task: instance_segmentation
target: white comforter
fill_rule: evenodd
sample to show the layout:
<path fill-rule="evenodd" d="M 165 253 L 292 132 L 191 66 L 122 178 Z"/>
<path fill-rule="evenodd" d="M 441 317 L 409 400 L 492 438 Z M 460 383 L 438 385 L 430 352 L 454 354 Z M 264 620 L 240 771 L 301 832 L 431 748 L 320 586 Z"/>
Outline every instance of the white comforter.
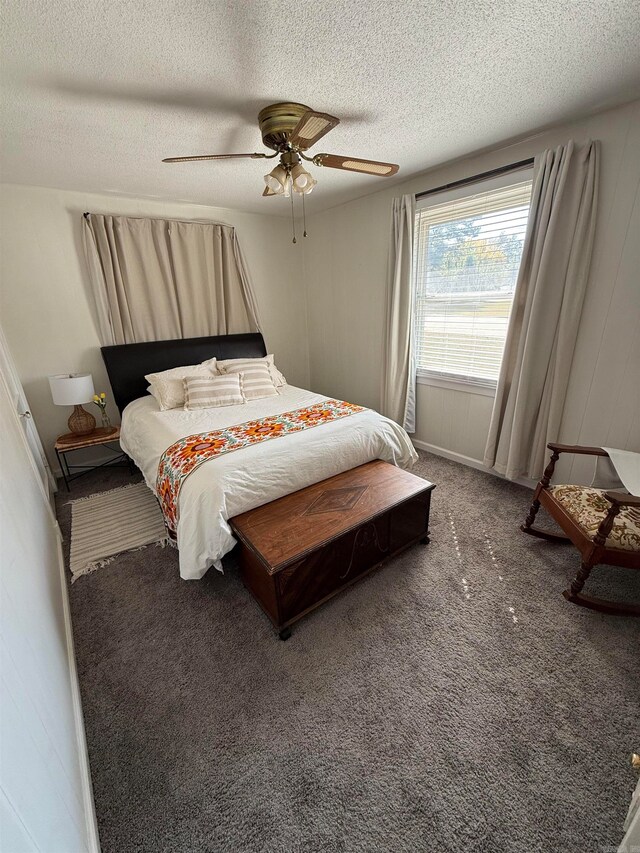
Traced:
<path fill-rule="evenodd" d="M 247 447 L 207 461 L 184 479 L 179 496 L 179 520 L 177 534 L 181 578 L 200 579 L 211 565 L 221 570 L 220 560 L 236 543 L 227 522 L 229 518 L 364 463 L 379 458 L 402 467 L 409 467 L 418 458 L 406 432 L 398 425 L 371 409 L 322 425 Z M 181 438 L 308 406 L 328 398 L 289 385 L 281 387 L 279 396 L 248 402 L 244 405 L 195 411 L 179 409 L 162 412 L 151 395 L 131 402 L 123 413 L 120 442 L 122 447 L 140 468 L 149 487 L 155 492 L 157 470 L 161 455 L 170 445 Z"/>

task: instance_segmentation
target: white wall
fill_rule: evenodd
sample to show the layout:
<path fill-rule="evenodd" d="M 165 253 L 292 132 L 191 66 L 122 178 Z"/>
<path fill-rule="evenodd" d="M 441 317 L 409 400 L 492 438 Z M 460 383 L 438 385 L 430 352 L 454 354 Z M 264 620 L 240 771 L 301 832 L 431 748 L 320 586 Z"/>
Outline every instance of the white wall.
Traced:
<path fill-rule="evenodd" d="M 291 243 L 289 220 L 190 204 L 160 202 L 4 184 L 0 189 L 0 316 L 17 368 L 50 461 L 54 463 L 51 449 L 57 435 L 67 431 L 66 421 L 72 409 L 53 406 L 46 377 L 54 373 L 83 371 L 92 373 L 96 390 L 110 390 L 101 357 L 82 250 L 81 217 L 83 212 L 189 219 L 207 219 L 235 226 L 255 289 L 266 342 L 290 382 L 305 387 L 309 380 L 302 247 Z M 114 424 L 120 421 L 113 403 L 108 411 Z"/>
<path fill-rule="evenodd" d="M 1 668 L 0 849 L 9 853 L 32 851 L 76 853 L 97 849 L 97 838 L 71 637 L 68 605 L 57 525 L 28 450 L 17 415 L 0 374 L 0 434 L 1 438 L 0 517 L 2 549 L 0 560 L 1 620 L 0 642 Z"/>
<path fill-rule="evenodd" d="M 404 192 L 418 192 L 525 158 L 568 139 L 598 138 L 602 144 L 602 166 L 597 231 L 590 279 L 560 438 L 569 442 L 607 444 L 640 449 L 640 403 L 633 391 L 640 369 L 640 304 L 638 273 L 640 266 L 640 156 L 640 101 L 544 132 L 526 140 L 476 154 L 311 217 L 307 241 L 291 246 L 288 220 L 199 206 L 8 185 L 2 186 L 0 248 L 0 311 L 9 342 L 47 451 L 58 433 L 65 431 L 69 411 L 52 405 L 46 375 L 67 370 L 90 370 L 99 389 L 108 387 L 93 318 L 80 242 L 80 217 L 83 210 L 139 215 L 211 219 L 236 225 L 255 286 L 267 341 L 291 383 L 379 408 L 391 198 Z M 492 405 L 491 397 L 422 385 L 417 394 L 417 440 L 476 461 L 482 458 Z M 585 476 L 577 459 L 570 476 Z"/>
<path fill-rule="evenodd" d="M 560 439 L 572 443 L 611 445 L 640 451 L 640 206 L 640 101 L 541 133 L 533 138 L 478 154 L 434 169 L 418 177 L 314 216 L 309 223 L 309 238 L 305 246 L 311 386 L 315 390 L 375 407 L 379 407 L 391 198 L 406 193 L 416 193 L 532 156 L 544 149 L 568 140 L 600 139 L 603 148 L 597 230 L 590 277 L 574 359 Z M 419 384 L 417 395 L 417 440 L 475 460 L 482 459 L 493 398 Z M 573 478 L 587 476 L 579 459 L 566 474 Z"/>

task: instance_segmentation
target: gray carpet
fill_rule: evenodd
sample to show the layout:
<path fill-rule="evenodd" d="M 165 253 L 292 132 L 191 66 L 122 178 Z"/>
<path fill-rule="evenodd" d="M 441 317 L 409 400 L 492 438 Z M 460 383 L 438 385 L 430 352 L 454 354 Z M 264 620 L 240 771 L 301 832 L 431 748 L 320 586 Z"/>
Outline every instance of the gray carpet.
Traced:
<path fill-rule="evenodd" d="M 70 587 L 73 624 L 100 835 L 104 853 L 137 851 L 261 851 L 277 853 L 356 851 L 600 852 L 617 847 L 635 779 L 629 766 L 630 752 L 640 746 L 640 621 L 596 614 L 567 603 L 560 593 L 577 569 L 577 552 L 526 537 L 517 530 L 532 496 L 525 488 L 423 453 L 416 471 L 434 481 L 431 545 L 413 548 L 298 624 L 289 642 L 279 642 L 261 611 L 240 583 L 232 557 L 223 576 L 211 570 L 202 582 L 181 582 L 174 550 L 153 548 L 124 555 Z M 132 481 L 122 471 L 94 474 L 74 485 L 72 498 Z M 640 578 L 627 571 L 607 582 L 612 593 L 640 599 Z M 58 509 L 63 530 L 68 533 L 69 510 L 62 492 Z M 595 569 L 594 580 L 608 571 Z"/>

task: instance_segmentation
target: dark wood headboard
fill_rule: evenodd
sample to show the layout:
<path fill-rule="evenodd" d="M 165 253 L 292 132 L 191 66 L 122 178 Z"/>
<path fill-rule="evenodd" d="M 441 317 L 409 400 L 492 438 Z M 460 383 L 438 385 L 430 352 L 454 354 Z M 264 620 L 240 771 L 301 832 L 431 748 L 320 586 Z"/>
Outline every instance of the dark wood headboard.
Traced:
<path fill-rule="evenodd" d="M 147 382 L 144 377 L 149 373 L 162 371 L 176 367 L 197 364 L 213 357 L 220 359 L 263 357 L 267 354 L 263 336 L 260 332 L 231 335 L 169 340 L 107 346 L 101 348 L 102 355 L 120 414 L 130 402 L 146 394 Z"/>

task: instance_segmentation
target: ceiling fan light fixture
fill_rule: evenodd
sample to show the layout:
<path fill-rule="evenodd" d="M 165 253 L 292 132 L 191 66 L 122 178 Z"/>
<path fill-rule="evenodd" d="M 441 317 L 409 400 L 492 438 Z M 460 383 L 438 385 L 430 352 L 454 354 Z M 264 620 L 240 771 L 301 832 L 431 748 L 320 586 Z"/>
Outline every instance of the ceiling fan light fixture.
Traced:
<path fill-rule="evenodd" d="M 297 191 L 304 195 L 310 194 L 314 188 L 317 184 L 317 180 L 315 180 L 309 173 L 308 176 L 309 179 L 303 188 Z"/>
<path fill-rule="evenodd" d="M 286 185 L 288 181 L 288 173 L 282 165 L 277 165 L 271 172 L 264 176 L 264 180 L 267 187 L 271 190 L 273 194 L 280 194 L 284 192 L 286 193 Z"/>
<path fill-rule="evenodd" d="M 311 175 L 305 170 L 301 163 L 297 163 L 291 170 L 291 176 L 293 183 L 293 187 L 295 191 L 301 193 L 305 192 L 305 188 L 310 184 L 313 179 Z"/>
<path fill-rule="evenodd" d="M 317 142 L 341 122 L 338 118 L 327 113 L 320 113 L 302 104 L 294 102 L 280 102 L 264 107 L 257 116 L 263 142 L 273 153 L 256 152 L 251 153 L 198 155 L 165 158 L 163 162 L 172 163 L 191 161 L 212 161 L 232 159 L 270 159 L 278 157 L 277 165 L 264 178 L 263 197 L 280 196 L 289 199 L 293 217 L 294 203 L 294 193 L 302 196 L 303 220 L 304 216 L 304 196 L 312 192 L 318 181 L 304 168 L 302 161 L 309 162 L 317 166 L 349 171 L 381 177 L 396 175 L 400 166 L 396 164 L 326 153 L 308 156 L 304 153 L 314 146 Z"/>

